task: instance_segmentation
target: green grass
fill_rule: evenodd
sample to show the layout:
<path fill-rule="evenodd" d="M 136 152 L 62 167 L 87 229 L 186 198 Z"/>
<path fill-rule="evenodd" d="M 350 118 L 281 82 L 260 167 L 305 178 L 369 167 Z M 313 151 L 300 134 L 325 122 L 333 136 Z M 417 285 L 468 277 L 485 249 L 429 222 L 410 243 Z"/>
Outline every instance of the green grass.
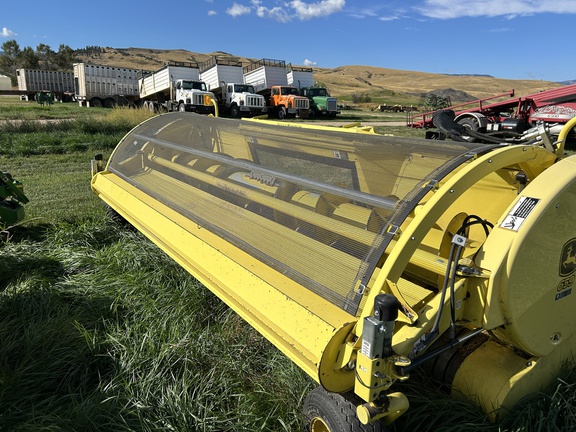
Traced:
<path fill-rule="evenodd" d="M 301 431 L 300 410 L 303 398 L 316 384 L 230 309 L 139 233 L 111 222 L 89 187 L 90 160 L 94 152 L 110 153 L 115 144 L 139 119 L 126 117 L 126 113 L 98 110 L 89 128 L 82 117 L 65 126 L 28 125 L 1 130 L 15 142 L 25 136 L 30 146 L 0 147 L 0 167 L 22 181 L 29 199 L 26 221 L 0 234 L 0 431 Z M 549 393 L 522 404 L 517 413 L 494 425 L 468 403 L 454 401 L 417 375 L 402 387 L 410 398 L 411 410 L 397 421 L 391 431 L 569 431 L 576 423 L 576 373 L 569 369 Z M 74 138 L 74 146 L 61 139 L 68 129 Z M 381 127 L 381 132 L 411 132 L 405 129 Z M 35 151 L 34 141 L 43 151 Z"/>

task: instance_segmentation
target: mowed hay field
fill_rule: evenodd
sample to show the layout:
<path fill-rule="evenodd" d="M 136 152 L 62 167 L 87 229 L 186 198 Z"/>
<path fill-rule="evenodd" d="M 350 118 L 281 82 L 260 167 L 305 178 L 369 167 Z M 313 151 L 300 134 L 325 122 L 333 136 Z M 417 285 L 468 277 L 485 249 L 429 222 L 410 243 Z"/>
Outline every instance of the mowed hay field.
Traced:
<path fill-rule="evenodd" d="M 26 205 L 27 217 L 19 226 L 1 227 L 0 242 L 0 431 L 302 431 L 300 407 L 306 394 L 317 384 L 141 234 L 110 219 L 90 189 L 90 160 L 96 152 L 108 157 L 124 134 L 151 114 L 138 110 L 85 109 L 70 104 L 47 107 L 0 99 L 0 168 L 22 181 L 31 203 Z M 576 377 L 570 364 L 549 391 L 522 403 L 511 415 L 495 425 L 470 404 L 454 400 L 417 373 L 401 388 L 410 398 L 411 410 L 390 427 L 390 431 L 571 431 L 576 423 Z M 410 129 L 380 127 L 378 132 L 413 133 Z M 353 112 L 344 121 L 355 120 Z"/>

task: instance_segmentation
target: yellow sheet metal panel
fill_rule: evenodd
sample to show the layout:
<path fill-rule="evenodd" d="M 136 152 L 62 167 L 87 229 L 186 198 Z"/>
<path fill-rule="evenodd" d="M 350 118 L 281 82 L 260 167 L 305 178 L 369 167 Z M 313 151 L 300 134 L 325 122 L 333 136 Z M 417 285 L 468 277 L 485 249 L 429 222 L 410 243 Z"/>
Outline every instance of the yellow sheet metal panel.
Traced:
<path fill-rule="evenodd" d="M 527 186 L 503 215 L 483 248 L 484 255 L 495 255 L 494 249 L 502 249 L 510 251 L 500 264 L 501 268 L 493 269 L 499 276 L 490 287 L 488 307 L 499 309 L 505 325 L 494 330 L 503 339 L 531 354 L 541 356 L 548 354 L 576 330 L 576 296 L 574 292 L 576 275 L 576 225 L 573 218 L 576 213 L 576 157 L 572 156 L 550 167 Z M 484 264 L 478 260 L 479 266 Z"/>
<path fill-rule="evenodd" d="M 311 292 L 296 285 L 289 279 L 257 263 L 254 258 L 239 250 L 203 228 L 186 219 L 110 173 L 101 173 L 93 179 L 92 188 L 112 206 L 120 210 L 123 216 L 229 305 L 309 374 L 318 381 L 318 364 L 325 348 L 340 326 L 354 319 L 340 309 L 327 303 Z M 266 283 L 265 279 L 274 280 L 275 286 Z M 289 297 L 282 290 L 289 292 Z"/>

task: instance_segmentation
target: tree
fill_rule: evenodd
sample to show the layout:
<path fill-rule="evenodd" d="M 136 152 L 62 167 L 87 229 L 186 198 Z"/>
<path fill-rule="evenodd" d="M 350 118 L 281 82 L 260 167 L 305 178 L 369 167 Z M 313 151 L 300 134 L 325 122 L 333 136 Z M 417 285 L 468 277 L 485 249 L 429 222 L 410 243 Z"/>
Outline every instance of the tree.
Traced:
<path fill-rule="evenodd" d="M 54 60 L 56 66 L 58 70 L 72 70 L 72 65 L 74 62 L 76 57 L 73 49 L 67 45 L 61 44 L 59 48 L 57 53 L 55 53 Z"/>
<path fill-rule="evenodd" d="M 16 40 L 9 40 L 1 45 L 3 54 L 0 58 L 0 70 L 6 73 L 14 75 L 15 70 L 18 66 L 18 59 L 21 53 L 20 48 Z"/>
<path fill-rule="evenodd" d="M 49 45 L 41 43 L 36 47 L 36 53 L 41 61 L 44 65 L 43 69 L 50 70 L 51 68 L 50 66 L 54 59 L 55 54 Z"/>
<path fill-rule="evenodd" d="M 18 58 L 19 62 L 19 66 L 23 68 L 30 69 L 39 69 L 39 58 L 35 52 L 31 47 L 25 47 L 20 53 Z"/>

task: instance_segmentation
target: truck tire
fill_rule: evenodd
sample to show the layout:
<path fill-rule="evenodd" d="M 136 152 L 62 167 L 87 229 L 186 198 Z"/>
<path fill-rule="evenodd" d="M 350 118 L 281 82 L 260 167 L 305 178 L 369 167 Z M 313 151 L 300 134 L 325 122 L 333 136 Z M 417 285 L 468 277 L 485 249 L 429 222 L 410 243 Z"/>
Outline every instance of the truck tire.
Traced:
<path fill-rule="evenodd" d="M 99 108 L 103 106 L 102 101 L 100 98 L 95 97 L 90 100 L 90 106 L 93 107 Z"/>
<path fill-rule="evenodd" d="M 142 107 L 145 110 L 151 112 L 149 113 L 154 113 L 155 110 L 154 106 L 154 102 L 150 101 L 144 101 Z"/>
<path fill-rule="evenodd" d="M 285 119 L 287 116 L 287 112 L 285 107 L 280 107 L 278 110 L 277 115 L 278 119 Z"/>
<path fill-rule="evenodd" d="M 186 112 L 186 108 L 184 103 L 180 102 L 182 103 L 179 103 L 178 107 L 178 111 L 181 112 Z"/>
<path fill-rule="evenodd" d="M 380 422 L 376 422 L 366 425 L 362 424 L 357 417 L 356 412 L 356 405 L 362 403 L 355 395 L 351 394 L 342 395 L 328 392 L 321 387 L 318 387 L 309 393 L 304 402 L 303 412 L 305 427 L 305 431 L 310 432 L 383 432 L 386 430 L 384 425 Z"/>
<path fill-rule="evenodd" d="M 240 118 L 241 116 L 240 110 L 238 106 L 236 105 L 232 105 L 230 108 L 230 116 L 234 118 Z"/>
<path fill-rule="evenodd" d="M 116 106 L 117 105 L 115 100 L 111 98 L 106 98 L 104 102 L 104 106 L 107 108 L 115 108 Z"/>

